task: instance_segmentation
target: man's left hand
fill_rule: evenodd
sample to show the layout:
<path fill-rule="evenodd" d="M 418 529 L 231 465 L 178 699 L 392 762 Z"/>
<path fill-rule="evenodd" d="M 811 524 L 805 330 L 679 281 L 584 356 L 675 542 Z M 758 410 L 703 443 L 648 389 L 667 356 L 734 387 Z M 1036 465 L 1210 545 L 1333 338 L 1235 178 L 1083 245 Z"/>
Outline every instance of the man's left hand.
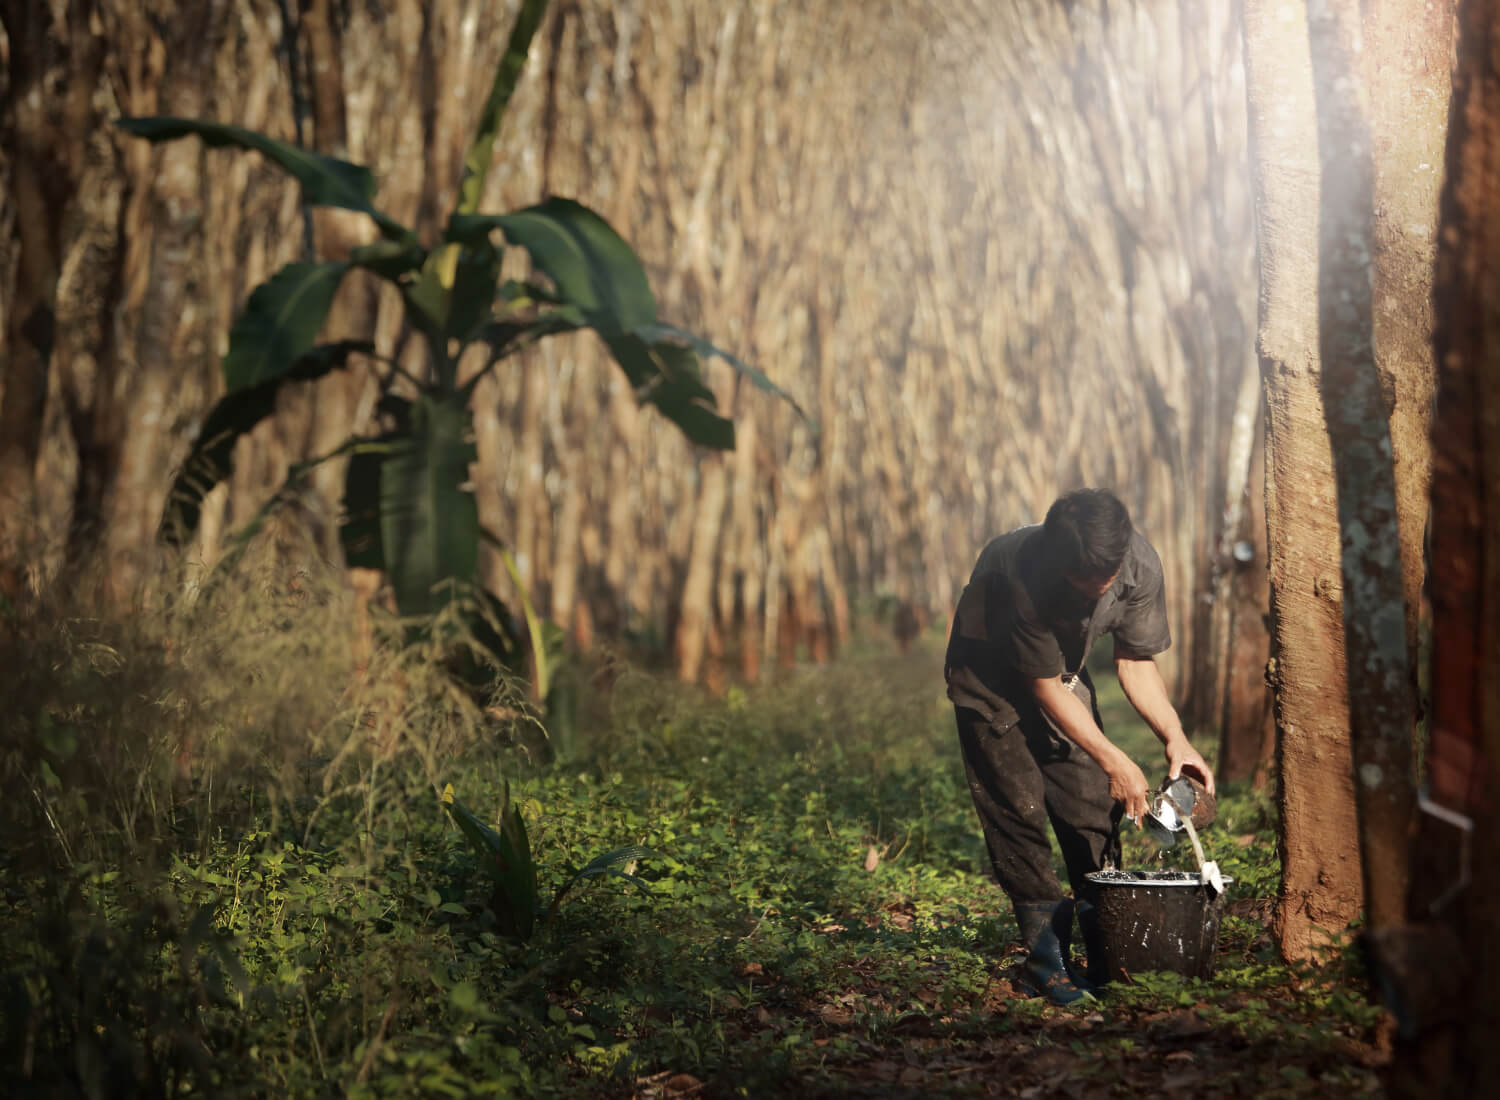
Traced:
<path fill-rule="evenodd" d="M 1202 783 L 1210 795 L 1215 793 L 1214 777 L 1211 770 L 1202 756 L 1190 743 L 1183 733 L 1167 741 L 1166 748 L 1169 781 L 1178 778 L 1185 770 Z"/>

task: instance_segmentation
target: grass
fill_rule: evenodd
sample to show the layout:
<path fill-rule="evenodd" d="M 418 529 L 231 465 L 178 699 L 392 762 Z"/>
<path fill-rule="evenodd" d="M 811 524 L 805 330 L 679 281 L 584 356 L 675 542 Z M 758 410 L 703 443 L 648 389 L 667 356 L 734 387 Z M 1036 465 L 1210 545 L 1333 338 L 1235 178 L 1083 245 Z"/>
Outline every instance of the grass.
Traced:
<path fill-rule="evenodd" d="M 357 672 L 345 598 L 332 583 L 320 592 L 228 594 L 193 612 L 162 610 L 112 620 L 85 613 L 86 593 L 6 609 L 4 721 L 0 1030 L 12 1095 L 87 1096 L 200 1093 L 217 1096 L 942 1095 L 1054 1086 L 1057 1075 L 1131 1095 L 1219 1071 L 1264 1096 L 1369 1092 L 1375 1015 L 1340 956 L 1320 971 L 1279 966 L 1259 920 L 1226 918 L 1214 982 L 1148 975 L 1080 1014 L 1014 998 L 1005 976 L 1017 935 L 1007 906 L 992 883 L 956 751 L 935 638 L 908 657 L 866 640 L 831 667 L 799 670 L 718 700 L 615 661 L 589 670 L 575 748 L 545 768 L 529 762 L 525 719 L 495 718 L 448 690 L 423 659 L 384 655 Z M 509 783 L 537 852 L 543 899 L 598 851 L 640 842 L 658 854 L 634 867 L 650 894 L 608 878 L 578 890 L 528 943 L 499 935 L 477 859 L 441 810 L 437 793 L 448 781 L 474 811 L 494 821 Z M 1229 791 L 1206 842 L 1247 904 L 1275 895 L 1274 824 L 1262 799 Z M 1156 741 L 1117 712 L 1124 702 L 1101 686 L 1111 730 L 1151 775 L 1162 767 Z"/>

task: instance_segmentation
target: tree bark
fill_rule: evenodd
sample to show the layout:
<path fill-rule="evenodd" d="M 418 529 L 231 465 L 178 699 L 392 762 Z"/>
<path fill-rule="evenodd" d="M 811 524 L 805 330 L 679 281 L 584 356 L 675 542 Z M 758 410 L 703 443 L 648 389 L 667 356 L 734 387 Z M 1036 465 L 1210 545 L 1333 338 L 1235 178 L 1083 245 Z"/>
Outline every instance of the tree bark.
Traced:
<path fill-rule="evenodd" d="M 1275 726 L 1271 693 L 1266 679 L 1270 645 L 1268 610 L 1270 593 L 1266 551 L 1264 414 L 1258 407 L 1254 416 L 1255 439 L 1243 506 L 1227 552 L 1229 580 L 1226 598 L 1229 608 L 1226 687 L 1216 774 L 1220 782 L 1248 780 L 1259 790 L 1268 783 L 1275 753 Z"/>
<path fill-rule="evenodd" d="M 695 503 L 696 511 L 686 575 L 681 598 L 681 612 L 674 641 L 680 677 L 690 682 L 697 681 L 702 670 L 705 644 L 713 619 L 713 593 L 711 585 L 715 561 L 719 555 L 720 537 L 725 507 L 727 478 L 724 459 L 716 456 L 704 459 L 700 466 L 702 481 Z"/>
<path fill-rule="evenodd" d="M 1262 283 L 1258 345 L 1266 396 L 1267 433 L 1266 506 L 1272 625 L 1271 679 L 1277 721 L 1282 878 L 1275 934 L 1287 957 L 1307 957 L 1357 917 L 1362 901 L 1357 822 L 1353 796 L 1339 576 L 1339 544 L 1332 456 L 1322 405 L 1317 337 L 1318 150 L 1312 69 L 1305 19 L 1281 17 L 1290 8 L 1280 0 L 1245 0 L 1246 77 Z"/>
<path fill-rule="evenodd" d="M 1422 454 L 1423 388 L 1430 385 L 1432 359 L 1419 351 L 1430 322 L 1422 304 L 1430 277 L 1421 259 L 1434 222 L 1436 173 L 1413 156 L 1441 141 L 1442 116 L 1425 105 L 1447 100 L 1445 75 L 1433 59 L 1446 55 L 1445 19 L 1415 0 L 1308 2 L 1305 20 L 1287 20 L 1288 5 L 1247 0 L 1246 60 L 1262 283 L 1259 339 L 1268 410 L 1267 512 L 1273 623 L 1271 678 L 1276 694 L 1283 870 L 1277 933 L 1284 955 L 1305 957 L 1368 907 L 1377 924 L 1397 919 L 1410 805 L 1410 725 L 1414 651 L 1404 639 L 1419 588 L 1421 509 L 1411 506 L 1425 491 L 1427 464 Z M 1370 118 L 1369 101 L 1385 107 L 1401 97 L 1422 101 L 1423 108 Z"/>
<path fill-rule="evenodd" d="M 1442 204 L 1435 295 L 1435 349 L 1439 370 L 1434 432 L 1432 563 L 1432 705 L 1425 791 L 1431 811 L 1420 816 L 1415 873 L 1405 954 L 1421 956 L 1416 948 L 1436 946 L 1435 965 L 1404 977 L 1402 1026 L 1388 1090 L 1392 1096 L 1484 1095 L 1500 1074 L 1500 1005 L 1493 993 L 1500 970 L 1500 941 L 1493 932 L 1500 891 L 1500 688 L 1500 224 L 1500 5 L 1491 0 L 1466 0 L 1458 8 L 1459 32 Z M 1468 852 L 1460 825 L 1467 819 L 1471 829 Z M 1474 875 L 1465 888 L 1463 872 Z"/>
<path fill-rule="evenodd" d="M 0 115 L 0 157 L 8 166 L 15 212 L 13 224 L 18 258 L 16 279 L 5 309 L 3 398 L 0 402 L 0 592 L 13 597 L 19 592 L 23 556 L 40 548 L 19 545 L 34 530 L 36 465 L 42 442 L 49 375 L 58 338 L 57 294 L 64 261 L 67 218 L 74 212 L 87 156 L 86 134 L 92 129 L 93 111 L 90 100 L 106 43 L 85 29 L 93 12 L 89 0 L 46 6 L 25 0 L 8 0 L 0 10 L 8 42 L 8 75 L 4 111 Z M 68 74 L 57 95 L 57 72 Z"/>
<path fill-rule="evenodd" d="M 1308 22 L 1317 109 L 1321 191 L 1319 217 L 1318 333 L 1323 408 L 1332 449 L 1341 543 L 1340 570 L 1351 740 L 1366 915 L 1373 929 L 1401 923 L 1405 910 L 1409 832 L 1413 807 L 1411 666 L 1406 638 L 1402 562 L 1390 425 L 1392 401 L 1381 387 L 1373 318 L 1376 259 L 1374 244 L 1375 198 L 1372 128 L 1358 62 L 1363 43 L 1359 1 L 1309 3 Z M 1403 362 L 1380 348 L 1388 374 L 1430 374 L 1430 355 Z"/>

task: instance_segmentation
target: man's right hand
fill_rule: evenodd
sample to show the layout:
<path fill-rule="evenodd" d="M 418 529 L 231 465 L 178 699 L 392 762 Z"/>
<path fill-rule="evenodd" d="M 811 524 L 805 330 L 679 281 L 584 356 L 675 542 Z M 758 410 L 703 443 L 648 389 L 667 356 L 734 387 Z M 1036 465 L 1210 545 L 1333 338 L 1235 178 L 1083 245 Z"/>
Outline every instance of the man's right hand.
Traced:
<path fill-rule="evenodd" d="M 1124 803 L 1125 815 L 1140 825 L 1148 809 L 1148 784 L 1142 769 L 1122 752 L 1117 749 L 1114 758 L 1106 770 L 1110 783 L 1110 793 L 1114 801 Z"/>

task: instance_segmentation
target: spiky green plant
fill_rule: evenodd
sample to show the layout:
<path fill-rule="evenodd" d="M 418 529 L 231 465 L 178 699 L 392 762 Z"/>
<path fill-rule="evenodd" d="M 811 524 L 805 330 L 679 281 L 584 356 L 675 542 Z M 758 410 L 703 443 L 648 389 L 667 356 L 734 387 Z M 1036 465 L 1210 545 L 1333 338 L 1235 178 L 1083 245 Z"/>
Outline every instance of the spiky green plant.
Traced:
<path fill-rule="evenodd" d="M 650 885 L 625 868 L 656 853 L 642 845 L 629 845 L 603 853 L 572 874 L 557 890 L 550 904 L 544 910 L 539 904 L 537 872 L 524 822 L 507 784 L 497 830 L 489 826 L 455 797 L 451 783 L 441 793 L 442 804 L 474 850 L 493 885 L 490 904 L 502 933 L 524 940 L 533 936 L 539 918 L 552 918 L 568 894 L 578 884 L 592 878 L 615 876 L 650 894 Z"/>

